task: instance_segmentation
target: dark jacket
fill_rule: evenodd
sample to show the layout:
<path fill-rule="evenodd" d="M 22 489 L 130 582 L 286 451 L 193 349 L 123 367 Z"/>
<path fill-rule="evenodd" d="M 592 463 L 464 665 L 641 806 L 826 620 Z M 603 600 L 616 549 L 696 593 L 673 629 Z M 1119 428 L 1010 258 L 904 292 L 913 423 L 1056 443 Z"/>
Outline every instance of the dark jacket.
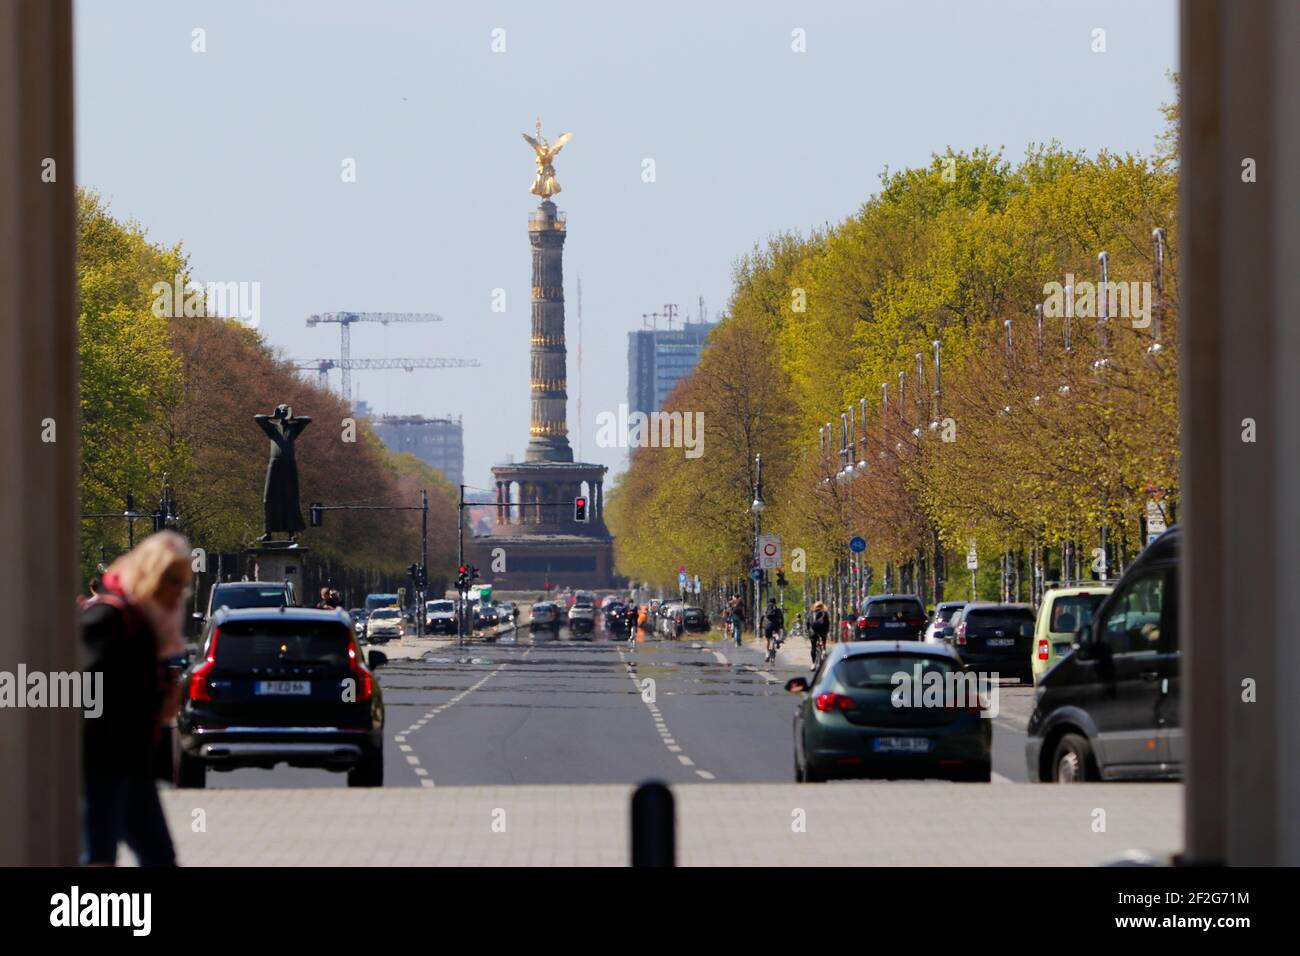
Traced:
<path fill-rule="evenodd" d="M 88 604 L 80 616 L 81 635 L 86 658 L 85 671 L 102 673 L 102 711 L 96 719 L 83 717 L 83 766 L 88 769 L 150 773 L 168 676 L 167 668 L 157 660 L 156 641 L 151 624 L 120 595 L 110 593 Z"/>
<path fill-rule="evenodd" d="M 811 629 L 813 633 L 819 636 L 824 637 L 828 635 L 830 629 L 831 623 L 830 615 L 827 611 L 819 610 L 813 613 L 811 621 Z"/>
<path fill-rule="evenodd" d="M 768 609 L 765 616 L 765 629 L 771 631 L 781 631 L 784 627 L 784 614 L 780 607 L 773 607 Z"/>

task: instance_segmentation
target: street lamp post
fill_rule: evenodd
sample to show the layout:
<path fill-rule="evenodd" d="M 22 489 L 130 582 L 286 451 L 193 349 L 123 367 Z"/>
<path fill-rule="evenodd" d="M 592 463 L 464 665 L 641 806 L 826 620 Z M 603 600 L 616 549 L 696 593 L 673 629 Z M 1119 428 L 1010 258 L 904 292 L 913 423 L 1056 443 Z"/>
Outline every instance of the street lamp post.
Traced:
<path fill-rule="evenodd" d="M 759 552 L 759 539 L 761 532 L 761 515 L 765 507 L 762 492 L 761 469 L 761 454 L 755 454 L 755 473 L 754 496 L 751 506 L 751 512 L 754 517 L 754 545 L 753 552 L 761 573 L 761 558 Z M 762 575 L 754 582 L 755 604 L 754 626 L 757 633 L 762 597 Z"/>

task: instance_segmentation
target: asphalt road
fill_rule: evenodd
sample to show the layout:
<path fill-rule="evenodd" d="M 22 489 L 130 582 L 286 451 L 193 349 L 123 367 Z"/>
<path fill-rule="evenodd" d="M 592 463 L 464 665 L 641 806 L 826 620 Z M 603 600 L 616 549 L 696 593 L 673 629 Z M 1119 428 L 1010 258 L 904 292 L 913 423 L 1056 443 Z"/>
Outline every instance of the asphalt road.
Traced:
<path fill-rule="evenodd" d="M 394 659 L 379 671 L 386 705 L 385 786 L 635 783 L 654 777 L 669 782 L 789 782 L 793 780 L 791 725 L 794 699 L 782 689 L 787 678 L 808 672 L 800 666 L 765 666 L 755 643 L 739 648 L 714 640 L 642 638 L 634 647 L 601 631 L 575 638 L 567 631 L 530 633 L 525 627 L 488 642 L 478 637 L 466 649 L 442 642 L 416 657 Z M 1000 715 L 994 720 L 993 763 L 994 783 L 1025 782 L 1024 727 L 1032 702 L 1032 689 L 1005 683 L 1000 688 Z M 344 774 L 280 766 L 271 771 L 254 769 L 208 774 L 209 788 L 345 787 Z"/>

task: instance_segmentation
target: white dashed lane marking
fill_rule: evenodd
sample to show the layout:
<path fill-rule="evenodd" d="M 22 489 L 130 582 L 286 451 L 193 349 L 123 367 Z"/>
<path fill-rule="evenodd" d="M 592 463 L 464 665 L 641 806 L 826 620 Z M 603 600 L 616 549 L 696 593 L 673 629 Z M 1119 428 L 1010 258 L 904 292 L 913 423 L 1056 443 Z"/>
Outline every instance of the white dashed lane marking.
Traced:
<path fill-rule="evenodd" d="M 646 702 L 647 708 L 668 751 L 676 756 L 683 767 L 695 767 L 693 760 L 682 752 L 682 748 L 668 730 L 665 720 L 657 705 L 652 702 Z M 635 687 L 639 697 L 642 693 L 642 688 L 632 665 L 620 649 L 619 657 Z M 704 780 L 714 780 L 715 776 L 711 773 L 697 768 L 694 773 Z M 727 663 L 726 658 L 714 651 L 722 663 Z"/>
<path fill-rule="evenodd" d="M 434 717 L 459 702 L 472 693 L 507 666 L 507 662 L 503 662 L 486 674 L 475 683 L 459 693 L 446 702 L 431 709 L 404 731 L 394 736 L 394 740 L 405 756 L 408 764 L 419 778 L 420 785 L 429 789 L 435 785 L 426 768 L 421 767 L 419 757 L 410 752 L 414 749 L 406 743 L 406 739 L 428 723 Z M 525 658 L 532 652 L 530 647 L 521 657 Z"/>

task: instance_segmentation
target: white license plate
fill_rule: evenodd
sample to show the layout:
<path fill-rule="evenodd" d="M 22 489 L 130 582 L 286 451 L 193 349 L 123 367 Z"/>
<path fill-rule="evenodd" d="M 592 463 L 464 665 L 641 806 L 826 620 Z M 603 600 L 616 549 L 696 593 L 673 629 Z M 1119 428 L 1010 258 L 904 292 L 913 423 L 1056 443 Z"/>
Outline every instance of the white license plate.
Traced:
<path fill-rule="evenodd" d="M 884 626 L 887 628 L 901 628 L 907 626 L 905 622 L 886 622 Z"/>
<path fill-rule="evenodd" d="M 255 695 L 310 695 L 312 684 L 308 681 L 258 681 L 255 685 Z"/>
<path fill-rule="evenodd" d="M 1012 646 L 1015 642 L 1015 638 L 988 638 L 985 642 L 987 646 Z"/>
<path fill-rule="evenodd" d="M 910 737 L 883 737 L 872 740 L 872 751 L 879 752 L 928 753 L 932 748 L 933 742 L 930 738 Z"/>

